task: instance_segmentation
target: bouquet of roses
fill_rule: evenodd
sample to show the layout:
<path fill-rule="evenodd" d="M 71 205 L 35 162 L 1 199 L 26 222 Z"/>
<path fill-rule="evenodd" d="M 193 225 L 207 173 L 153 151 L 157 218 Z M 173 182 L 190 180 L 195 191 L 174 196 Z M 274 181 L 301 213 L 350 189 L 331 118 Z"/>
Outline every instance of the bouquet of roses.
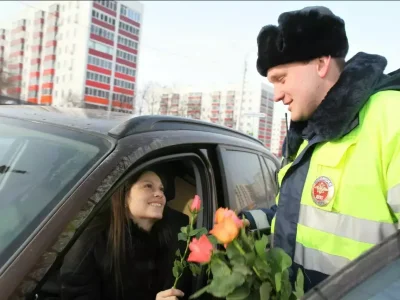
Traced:
<path fill-rule="evenodd" d="M 201 208 L 201 199 L 196 195 L 190 207 L 190 225 L 181 228 L 178 239 L 187 243 L 184 255 L 177 251 L 178 258 L 174 261 L 173 274 L 176 279 L 174 286 L 175 287 L 185 268 L 189 267 L 194 276 L 200 274 L 202 266 L 206 268 L 208 276 L 212 275 L 207 285 L 189 297 L 194 300 L 204 293 L 209 293 L 218 298 L 241 300 L 261 300 L 274 299 L 278 300 L 300 299 L 303 295 L 303 286 L 304 280 L 302 272 L 298 271 L 294 292 L 289 279 L 289 269 L 292 264 L 291 258 L 281 248 L 274 248 L 267 250 L 268 239 L 266 235 L 258 236 L 254 233 L 246 232 L 244 221 L 239 218 L 234 211 L 224 208 L 220 208 L 216 211 L 214 228 L 209 232 L 204 228 L 193 229 L 193 224 Z"/>

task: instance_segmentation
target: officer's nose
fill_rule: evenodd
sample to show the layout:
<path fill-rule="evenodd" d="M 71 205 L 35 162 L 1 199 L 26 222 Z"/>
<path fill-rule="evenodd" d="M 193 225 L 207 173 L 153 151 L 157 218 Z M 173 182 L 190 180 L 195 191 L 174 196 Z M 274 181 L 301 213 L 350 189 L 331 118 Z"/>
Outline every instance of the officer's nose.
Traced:
<path fill-rule="evenodd" d="M 278 102 L 283 100 L 285 96 L 286 95 L 282 92 L 284 91 L 279 90 L 278 88 L 274 87 L 274 102 Z"/>

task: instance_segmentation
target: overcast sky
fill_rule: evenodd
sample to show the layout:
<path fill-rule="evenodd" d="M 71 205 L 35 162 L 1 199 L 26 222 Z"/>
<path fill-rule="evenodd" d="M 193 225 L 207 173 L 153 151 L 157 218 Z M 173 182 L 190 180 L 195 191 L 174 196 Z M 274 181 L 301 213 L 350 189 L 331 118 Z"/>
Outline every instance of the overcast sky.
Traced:
<path fill-rule="evenodd" d="M 261 78 L 255 68 L 256 52 L 256 37 L 261 27 L 267 24 L 276 24 L 279 14 L 285 11 L 299 9 L 306 6 L 325 5 L 345 20 L 350 46 L 348 58 L 360 51 L 384 55 L 389 61 L 387 71 L 391 71 L 400 67 L 400 40 L 399 36 L 400 24 L 400 2 L 367 1 L 343 2 L 337 1 L 333 2 L 271 1 L 195 1 L 161 1 L 142 1 L 144 8 L 141 51 L 139 59 L 138 85 L 140 89 L 146 81 L 155 81 L 165 85 L 176 83 L 204 84 L 218 82 L 238 82 L 242 79 L 244 61 L 247 54 L 249 55 L 249 64 L 248 79 L 252 81 L 267 80 Z M 35 2 L 21 1 L 1 1 L 0 20 L 5 21 L 29 4 L 33 6 Z"/>

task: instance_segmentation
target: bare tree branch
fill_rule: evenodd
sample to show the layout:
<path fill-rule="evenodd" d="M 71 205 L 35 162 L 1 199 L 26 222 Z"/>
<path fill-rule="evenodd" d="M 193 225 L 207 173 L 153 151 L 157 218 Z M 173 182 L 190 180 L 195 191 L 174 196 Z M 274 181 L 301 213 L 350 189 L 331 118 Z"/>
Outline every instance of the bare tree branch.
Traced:
<path fill-rule="evenodd" d="M 68 107 L 74 107 L 83 108 L 84 106 L 84 100 L 78 95 L 74 93 L 69 93 L 67 97 L 66 98 L 66 102 Z"/>

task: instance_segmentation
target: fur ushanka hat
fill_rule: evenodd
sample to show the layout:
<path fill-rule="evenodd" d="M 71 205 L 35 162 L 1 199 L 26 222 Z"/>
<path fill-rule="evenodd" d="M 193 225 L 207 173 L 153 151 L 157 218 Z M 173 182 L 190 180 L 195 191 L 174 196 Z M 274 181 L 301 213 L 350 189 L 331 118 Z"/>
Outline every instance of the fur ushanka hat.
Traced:
<path fill-rule="evenodd" d="M 261 30 L 257 38 L 258 49 L 257 70 L 262 76 L 266 77 L 269 69 L 279 65 L 294 62 L 306 61 L 323 56 L 331 56 L 335 58 L 344 58 L 348 51 L 349 46 L 345 30 L 345 22 L 339 17 L 334 15 L 328 8 L 320 6 L 308 7 L 301 10 L 286 12 L 280 15 L 278 21 L 279 26 L 271 25 L 264 26 Z"/>

